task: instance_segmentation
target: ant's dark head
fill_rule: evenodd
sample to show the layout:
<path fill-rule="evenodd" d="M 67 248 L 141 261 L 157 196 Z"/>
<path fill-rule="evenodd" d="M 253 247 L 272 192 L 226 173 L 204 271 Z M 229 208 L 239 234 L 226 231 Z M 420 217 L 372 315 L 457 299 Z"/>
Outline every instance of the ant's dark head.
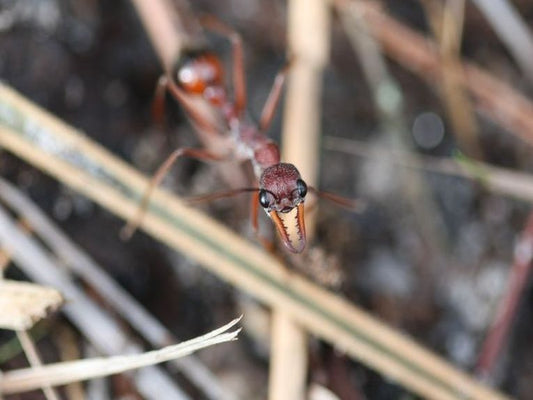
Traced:
<path fill-rule="evenodd" d="M 273 220 L 280 235 L 288 249 L 297 253 L 303 251 L 306 239 L 305 234 L 304 209 L 304 202 L 307 191 L 307 186 L 301 178 L 299 173 L 294 165 L 286 163 L 280 163 L 266 168 L 260 178 L 259 187 L 260 185 L 259 198 L 260 204 Z"/>
<path fill-rule="evenodd" d="M 204 94 L 207 88 L 214 87 L 218 87 L 222 85 L 223 77 L 223 68 L 218 58 L 215 54 L 205 50 L 188 50 L 183 53 L 180 58 L 174 69 L 173 77 L 178 85 L 186 92 L 190 94 Z"/>

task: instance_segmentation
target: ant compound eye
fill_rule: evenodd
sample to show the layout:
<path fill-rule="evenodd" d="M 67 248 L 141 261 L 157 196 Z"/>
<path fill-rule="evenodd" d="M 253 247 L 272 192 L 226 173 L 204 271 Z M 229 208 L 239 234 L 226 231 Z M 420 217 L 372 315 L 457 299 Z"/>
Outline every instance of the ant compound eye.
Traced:
<path fill-rule="evenodd" d="M 268 208 L 270 206 L 270 202 L 268 196 L 268 194 L 266 190 L 260 190 L 259 195 L 259 201 L 260 205 L 264 208 Z"/>
<path fill-rule="evenodd" d="M 301 179 L 298 179 L 296 183 L 297 183 L 297 187 L 298 193 L 303 199 L 306 196 L 307 192 L 307 186 L 305 182 Z"/>

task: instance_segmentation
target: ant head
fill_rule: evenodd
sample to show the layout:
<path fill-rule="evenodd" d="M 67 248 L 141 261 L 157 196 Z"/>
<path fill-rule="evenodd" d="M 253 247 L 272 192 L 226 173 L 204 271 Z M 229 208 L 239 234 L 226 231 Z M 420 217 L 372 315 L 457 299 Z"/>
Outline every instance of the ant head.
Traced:
<path fill-rule="evenodd" d="M 174 69 L 174 78 L 177 84 L 185 91 L 190 94 L 203 95 L 208 88 L 217 88 L 222 86 L 223 74 L 223 68 L 217 56 L 210 52 L 202 50 L 189 50 L 183 54 Z"/>
<path fill-rule="evenodd" d="M 259 195 L 259 201 L 261 205 L 274 222 L 279 233 L 286 247 L 292 252 L 299 253 L 304 249 L 306 241 L 304 215 L 304 200 L 307 193 L 307 186 L 301 178 L 299 173 L 294 165 L 285 163 L 280 163 L 269 167 L 264 170 L 259 183 L 260 188 Z"/>

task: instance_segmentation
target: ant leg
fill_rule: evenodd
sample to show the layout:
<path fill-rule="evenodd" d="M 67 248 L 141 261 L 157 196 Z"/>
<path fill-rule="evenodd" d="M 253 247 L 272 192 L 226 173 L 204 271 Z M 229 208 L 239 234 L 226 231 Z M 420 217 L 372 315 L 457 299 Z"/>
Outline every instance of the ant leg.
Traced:
<path fill-rule="evenodd" d="M 167 174 L 178 158 L 184 156 L 206 161 L 222 161 L 225 157 L 214 154 L 204 149 L 184 148 L 180 148 L 172 152 L 156 171 L 151 179 L 142 199 L 136 216 L 129 220 L 127 224 L 122 229 L 120 235 L 123 240 L 128 240 L 134 234 L 141 222 L 148 207 L 150 198 L 153 191 Z"/>
<path fill-rule="evenodd" d="M 195 106 L 186 93 L 175 84 L 170 77 L 165 74 L 159 78 L 155 92 L 152 107 L 152 114 L 154 119 L 158 125 L 162 125 L 165 106 L 165 97 L 164 95 L 168 89 L 173 96 L 183 107 L 190 118 L 197 127 L 202 130 L 218 136 L 220 132 L 216 126 L 197 110 Z"/>
<path fill-rule="evenodd" d="M 234 104 L 237 115 L 241 116 L 245 108 L 247 95 L 245 74 L 244 69 L 244 60 L 242 40 L 240 34 L 219 20 L 212 16 L 203 16 L 200 20 L 203 26 L 210 30 L 225 36 L 232 42 L 233 62 L 232 75 L 234 90 Z"/>
<path fill-rule="evenodd" d="M 289 62 L 278 72 L 271 90 L 263 108 L 259 125 L 260 131 L 263 133 L 267 131 L 272 121 L 280 99 L 282 91 L 291 63 Z"/>
<path fill-rule="evenodd" d="M 258 240 L 261 244 L 268 252 L 273 253 L 275 252 L 275 247 L 273 242 L 269 240 L 262 236 L 259 232 L 258 216 L 259 206 L 259 190 L 252 195 L 251 200 L 251 221 L 254 234 Z"/>

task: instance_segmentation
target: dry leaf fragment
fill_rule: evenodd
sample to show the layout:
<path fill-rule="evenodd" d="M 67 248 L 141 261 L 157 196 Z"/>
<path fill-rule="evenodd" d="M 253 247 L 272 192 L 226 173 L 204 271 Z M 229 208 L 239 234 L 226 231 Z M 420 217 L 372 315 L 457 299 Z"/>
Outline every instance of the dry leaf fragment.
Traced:
<path fill-rule="evenodd" d="M 30 283 L 6 280 L 0 280 L 0 328 L 15 330 L 28 330 L 38 321 L 58 309 L 64 302 L 62 295 L 55 289 L 35 284 Z"/>

